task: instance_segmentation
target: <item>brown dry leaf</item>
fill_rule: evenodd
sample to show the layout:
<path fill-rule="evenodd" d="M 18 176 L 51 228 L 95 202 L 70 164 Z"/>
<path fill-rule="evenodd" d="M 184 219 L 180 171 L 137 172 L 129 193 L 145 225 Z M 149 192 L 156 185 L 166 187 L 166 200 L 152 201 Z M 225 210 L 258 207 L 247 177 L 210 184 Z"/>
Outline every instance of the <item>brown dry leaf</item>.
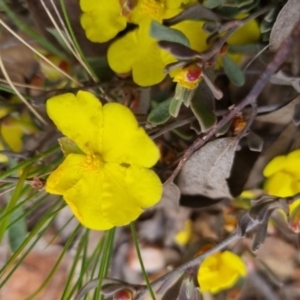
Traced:
<path fill-rule="evenodd" d="M 38 68 L 38 64 L 36 60 L 33 52 L 24 45 L 16 38 L 6 31 L 2 31 L 0 37 L 0 54 L 7 73 L 12 81 L 22 83 L 24 83 L 33 76 L 36 72 Z M 28 43 L 33 46 L 37 42 L 30 40 L 25 36 L 19 33 L 18 34 Z"/>
<path fill-rule="evenodd" d="M 193 154 L 189 160 L 187 161 L 179 175 L 178 184 L 182 194 L 191 195 L 201 194 L 214 199 L 219 198 L 230 198 L 231 196 L 226 179 L 230 176 L 230 174 L 236 149 L 238 144 L 238 139 L 229 137 L 231 138 L 224 138 L 218 139 L 207 144 L 202 148 Z"/>
<path fill-rule="evenodd" d="M 300 95 L 286 105 L 277 110 L 270 113 L 258 116 L 255 120 L 258 121 L 272 123 L 277 124 L 286 125 L 292 121 L 296 107 L 300 102 Z"/>
<path fill-rule="evenodd" d="M 286 38 L 290 35 L 292 30 L 300 18 L 300 1 L 298 0 L 288 0 L 278 15 L 270 35 L 270 48 L 272 51 L 276 51 L 284 40 Z"/>

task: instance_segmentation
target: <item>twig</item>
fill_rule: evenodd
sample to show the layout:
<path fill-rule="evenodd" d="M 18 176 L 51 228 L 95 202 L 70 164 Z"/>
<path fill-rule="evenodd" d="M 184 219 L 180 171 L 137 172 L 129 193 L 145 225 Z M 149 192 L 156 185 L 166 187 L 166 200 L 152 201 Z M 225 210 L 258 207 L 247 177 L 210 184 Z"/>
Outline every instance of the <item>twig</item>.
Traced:
<path fill-rule="evenodd" d="M 267 6 L 262 9 L 258 11 L 257 11 L 245 18 L 240 20 L 235 20 L 228 22 L 227 22 L 221 26 L 221 27 L 218 31 L 218 33 L 223 33 L 221 32 L 227 31 L 226 34 L 213 44 L 213 46 L 208 50 L 204 52 L 200 53 L 198 57 L 206 61 L 207 61 L 220 52 L 221 47 L 223 46 L 231 35 L 248 22 L 269 11 L 272 6 Z"/>
<path fill-rule="evenodd" d="M 187 262 L 175 269 L 161 277 L 157 279 L 151 283 L 152 288 L 159 288 L 161 284 L 166 281 L 170 280 L 172 277 L 189 268 L 197 266 L 207 257 L 216 253 L 222 250 L 230 244 L 240 238 L 241 238 L 240 234 L 236 230 L 233 234 L 223 241 L 214 247 L 200 255 Z M 141 300 L 147 290 L 148 289 L 145 285 L 138 293 L 138 294 L 135 300 Z M 247 232 L 249 232 L 256 228 L 256 227 L 259 223 L 257 220 L 253 221 L 248 225 Z"/>
<path fill-rule="evenodd" d="M 248 105 L 255 103 L 258 96 L 269 81 L 271 77 L 283 63 L 295 42 L 300 36 L 300 23 L 299 20 L 291 35 L 285 39 L 285 40 L 281 45 L 278 51 L 271 62 L 268 65 L 247 96 L 227 113 L 207 134 L 200 138 L 199 138 L 187 149 L 179 163 L 169 178 L 166 183 L 172 182 L 178 174 L 186 162 L 192 155 L 196 151 L 200 148 L 212 137 L 228 122 L 232 119 Z"/>

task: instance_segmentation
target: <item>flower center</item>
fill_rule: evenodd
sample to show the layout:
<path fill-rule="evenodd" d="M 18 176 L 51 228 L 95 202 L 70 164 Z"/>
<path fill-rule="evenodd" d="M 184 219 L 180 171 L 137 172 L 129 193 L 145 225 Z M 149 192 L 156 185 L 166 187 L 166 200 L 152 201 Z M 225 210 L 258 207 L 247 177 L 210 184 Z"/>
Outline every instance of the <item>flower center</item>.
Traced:
<path fill-rule="evenodd" d="M 165 7 L 165 0 L 141 0 L 141 9 L 146 13 L 153 19 L 159 21 L 161 21 L 164 13 Z"/>
<path fill-rule="evenodd" d="M 83 167 L 86 171 L 92 172 L 96 172 L 100 170 L 101 166 L 103 166 L 104 162 L 102 158 L 99 154 L 95 154 L 89 153 L 91 154 L 87 154 L 86 157 Z"/>

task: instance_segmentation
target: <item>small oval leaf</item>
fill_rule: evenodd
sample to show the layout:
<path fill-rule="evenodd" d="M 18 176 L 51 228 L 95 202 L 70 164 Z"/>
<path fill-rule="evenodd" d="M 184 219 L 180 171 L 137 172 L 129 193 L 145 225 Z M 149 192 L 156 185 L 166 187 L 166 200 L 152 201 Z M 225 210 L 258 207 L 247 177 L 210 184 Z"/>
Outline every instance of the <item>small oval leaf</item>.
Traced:
<path fill-rule="evenodd" d="M 155 39 L 159 41 L 164 41 L 175 42 L 183 45 L 189 47 L 190 43 L 186 36 L 181 32 L 178 30 L 170 28 L 159 23 L 155 21 L 152 21 L 150 27 L 150 36 Z"/>
<path fill-rule="evenodd" d="M 231 82 L 236 86 L 243 86 L 245 82 L 245 78 L 244 74 L 238 65 L 230 58 L 226 55 L 225 54 L 222 58 L 223 67 L 226 74 Z"/>
<path fill-rule="evenodd" d="M 151 111 L 147 119 L 148 122 L 159 125 L 164 123 L 169 120 L 169 119 L 171 116 L 169 112 L 169 108 L 172 98 L 171 98 L 162 102 L 156 107 Z"/>
<path fill-rule="evenodd" d="M 201 57 L 200 53 L 194 50 L 193 50 L 186 46 L 179 43 L 167 41 L 159 41 L 158 43 L 159 47 L 167 51 L 179 59 L 190 59 L 197 58 L 195 57 L 201 58 Z"/>

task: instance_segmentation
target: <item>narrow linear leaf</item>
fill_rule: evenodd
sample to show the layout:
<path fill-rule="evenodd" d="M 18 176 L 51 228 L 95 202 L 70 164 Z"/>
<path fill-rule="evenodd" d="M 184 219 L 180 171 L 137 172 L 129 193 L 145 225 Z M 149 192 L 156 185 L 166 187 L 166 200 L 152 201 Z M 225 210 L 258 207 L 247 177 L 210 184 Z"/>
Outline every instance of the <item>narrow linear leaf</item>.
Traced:
<path fill-rule="evenodd" d="M 12 251 L 13 252 L 14 252 L 21 246 L 24 241 L 26 237 L 27 233 L 25 218 L 23 207 L 19 207 L 18 209 L 14 210 L 12 214 L 11 215 L 10 225 L 8 230 L 8 234 L 9 244 Z"/>
<path fill-rule="evenodd" d="M 66 52 L 67 53 L 70 55 L 70 50 L 67 46 L 60 34 L 56 29 L 57 28 L 46 28 L 48 32 L 50 32 L 55 38 L 60 45 Z M 68 40 L 68 38 L 65 32 L 61 30 L 61 34 L 63 35 L 66 40 Z"/>
<path fill-rule="evenodd" d="M 165 100 L 152 110 L 148 116 L 147 121 L 153 124 L 155 124 L 159 125 L 164 123 L 169 120 L 169 119 L 171 116 L 169 110 L 169 108 L 172 98 Z"/>
<path fill-rule="evenodd" d="M 159 23 L 155 21 L 152 21 L 150 27 L 150 36 L 155 39 L 159 41 L 164 41 L 175 42 L 183 45 L 189 48 L 190 44 L 190 43 L 186 36 L 181 32 L 178 30 L 170 28 Z"/>
<path fill-rule="evenodd" d="M 186 46 L 179 43 L 167 41 L 159 41 L 158 43 L 159 47 L 167 51 L 179 59 L 192 59 L 197 57 L 200 58 L 200 53 L 196 52 L 198 51 L 193 50 Z"/>
<path fill-rule="evenodd" d="M 222 62 L 224 70 L 230 81 L 236 86 L 243 86 L 245 82 L 245 78 L 244 74 L 238 65 L 230 58 L 226 55 L 225 54 L 222 58 Z"/>

